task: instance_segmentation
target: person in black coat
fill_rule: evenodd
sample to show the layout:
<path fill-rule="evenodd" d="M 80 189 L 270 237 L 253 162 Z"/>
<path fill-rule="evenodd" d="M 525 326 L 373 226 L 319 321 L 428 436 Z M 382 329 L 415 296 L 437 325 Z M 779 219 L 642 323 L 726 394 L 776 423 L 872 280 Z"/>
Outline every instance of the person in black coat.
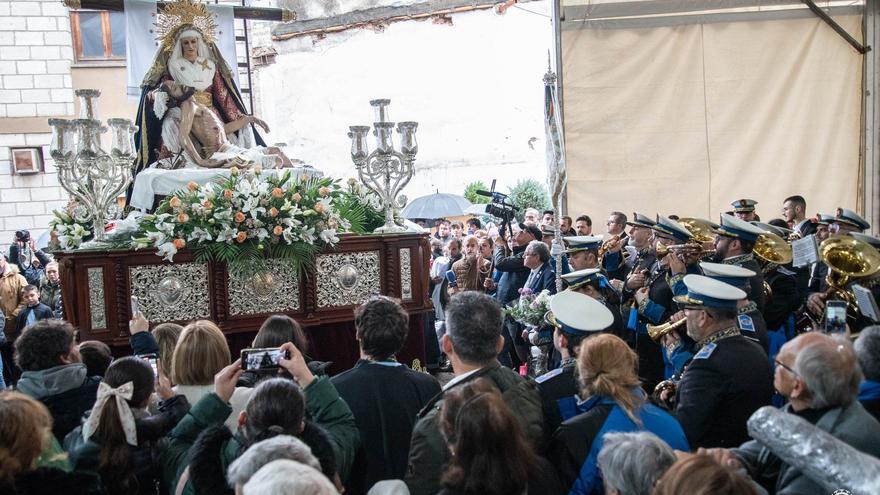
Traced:
<path fill-rule="evenodd" d="M 41 402 L 47 407 L 53 418 L 53 432 L 60 443 L 69 432 L 79 425 L 82 415 L 91 409 L 95 401 L 100 378 L 87 376 L 87 367 L 81 361 L 75 338 L 74 328 L 66 321 L 54 319 L 40 320 L 29 327 L 15 342 L 16 362 L 23 372 L 16 385 L 17 390 Z"/>
<path fill-rule="evenodd" d="M 40 295 L 39 290 L 35 285 L 27 285 L 22 290 L 22 298 L 26 305 L 19 313 L 16 319 L 16 327 L 13 333 L 13 338 L 17 337 L 25 327 L 40 320 L 55 318 L 52 308 L 46 305 L 41 303 L 39 299 Z"/>
<path fill-rule="evenodd" d="M 555 326 L 553 336 L 554 346 L 561 356 L 561 361 L 559 367 L 535 379 L 541 398 L 543 411 L 545 436 L 548 441 L 564 419 L 572 417 L 576 409 L 577 395 L 579 388 L 576 375 L 576 367 L 577 351 L 584 340 L 603 331 L 608 331 L 615 321 L 611 310 L 600 302 L 586 295 L 571 289 L 558 294 L 551 300 L 550 308 Z M 584 279 L 599 273 L 598 268 L 569 273 L 574 276 L 581 273 L 580 277 L 568 277 L 575 289 L 581 284 L 587 283 Z M 594 272 L 585 276 L 582 272 Z"/>
<path fill-rule="evenodd" d="M 519 290 L 525 286 L 530 274 L 530 269 L 524 265 L 523 255 L 529 242 L 542 239 L 542 233 L 536 226 L 520 223 L 520 229 L 513 239 L 512 253 L 507 246 L 507 240 L 503 237 L 504 231 L 500 230 L 501 236 L 496 243 L 493 257 L 493 261 L 496 271 L 501 274 L 495 295 L 495 299 L 504 307 L 519 298 Z M 507 316 L 504 322 L 503 334 L 505 341 L 505 347 L 498 359 L 502 364 L 509 367 L 514 364 L 509 357 L 511 349 L 515 351 L 518 359 L 525 362 L 528 358 L 528 346 L 521 336 L 521 325 Z"/>
<path fill-rule="evenodd" d="M 377 297 L 360 306 L 355 313 L 356 337 L 359 343 L 361 358 L 353 368 L 333 377 L 331 381 L 353 412 L 362 441 L 346 486 L 346 494 L 364 494 L 378 481 L 389 479 L 402 479 L 406 472 L 411 435 L 418 413 L 430 399 L 442 392 L 439 382 L 432 376 L 414 371 L 393 359 L 403 345 L 408 334 L 409 318 L 405 310 L 395 301 L 386 297 Z"/>
<path fill-rule="evenodd" d="M 35 241 L 27 230 L 16 232 L 15 240 L 10 246 L 8 260 L 19 268 L 20 273 L 24 276 L 29 284 L 35 285 L 39 285 L 40 281 L 44 274 L 44 270 L 47 264 L 51 262 L 51 258 L 40 249 L 36 245 Z"/>
<path fill-rule="evenodd" d="M 736 302 L 745 297 L 743 291 L 723 282 L 699 275 L 688 275 L 683 279 L 689 293 L 675 298 L 676 302 L 684 306 L 687 320 L 687 334 L 696 341 L 696 353 L 686 366 L 678 384 L 674 413 L 682 425 L 692 448 L 703 447 L 736 447 L 749 439 L 746 422 L 755 410 L 770 403 L 773 392 L 773 373 L 767 356 L 758 344 L 742 336 L 736 324 Z"/>

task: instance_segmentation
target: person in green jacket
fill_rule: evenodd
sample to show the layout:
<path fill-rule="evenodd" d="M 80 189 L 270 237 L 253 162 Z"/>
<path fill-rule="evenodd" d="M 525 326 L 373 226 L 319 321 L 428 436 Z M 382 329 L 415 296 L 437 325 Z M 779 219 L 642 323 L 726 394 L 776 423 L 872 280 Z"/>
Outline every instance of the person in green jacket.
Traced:
<path fill-rule="evenodd" d="M 422 409 L 412 434 L 407 474 L 405 481 L 412 495 L 434 495 L 441 489 L 440 479 L 450 455 L 439 427 L 439 412 L 446 393 L 482 377 L 499 390 L 502 398 L 512 411 L 534 449 L 540 453 L 544 438 L 542 402 L 535 383 L 500 365 L 497 358 L 504 344 L 501 332 L 503 318 L 499 304 L 491 297 L 476 291 L 465 291 L 452 297 L 446 309 L 447 334 L 441 339 L 441 346 L 452 364 L 455 377 L 447 383 L 442 392 L 435 397 Z"/>
<path fill-rule="evenodd" d="M 160 455 L 166 492 L 190 494 L 199 492 L 193 482 L 192 472 L 205 470 L 203 464 L 213 464 L 214 472 L 225 473 L 229 465 L 251 444 L 279 434 L 287 434 L 301 438 L 310 446 L 322 462 L 322 470 L 340 487 L 347 476 L 360 442 L 359 434 L 350 408 L 339 396 L 327 377 L 315 377 L 309 369 L 301 352 L 290 342 L 280 347 L 288 353 L 290 359 L 281 359 L 279 364 L 293 376 L 293 381 L 284 378 L 270 379 L 257 386 L 238 420 L 239 428 L 233 434 L 221 425 L 232 411 L 228 403 L 242 370 L 240 359 L 225 368 L 215 375 L 215 391 L 203 397 L 169 434 Z M 214 455 L 202 448 L 212 442 L 203 440 L 199 435 L 219 437 Z M 326 459 L 336 459 L 330 466 L 326 466 Z M 225 486 L 225 478 L 215 482 Z M 327 450 L 327 455 L 321 455 L 320 450 Z"/>

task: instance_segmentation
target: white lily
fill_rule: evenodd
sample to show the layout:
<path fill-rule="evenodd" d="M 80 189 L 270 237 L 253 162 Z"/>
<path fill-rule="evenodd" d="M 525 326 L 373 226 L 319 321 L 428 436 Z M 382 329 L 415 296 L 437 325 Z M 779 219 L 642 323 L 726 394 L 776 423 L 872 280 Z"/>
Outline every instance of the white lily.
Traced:
<path fill-rule="evenodd" d="M 167 242 L 162 244 L 157 247 L 157 254 L 159 255 L 169 262 L 173 262 L 173 256 L 177 253 L 177 249 L 172 242 Z"/>

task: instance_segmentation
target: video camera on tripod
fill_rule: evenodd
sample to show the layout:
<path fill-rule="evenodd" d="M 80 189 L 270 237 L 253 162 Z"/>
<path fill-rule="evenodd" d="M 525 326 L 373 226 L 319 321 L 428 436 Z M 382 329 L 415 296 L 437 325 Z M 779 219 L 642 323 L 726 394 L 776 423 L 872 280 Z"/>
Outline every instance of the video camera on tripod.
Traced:
<path fill-rule="evenodd" d="M 487 204 L 485 211 L 488 214 L 498 218 L 502 221 L 498 232 L 504 237 L 505 228 L 512 236 L 512 230 L 509 223 L 513 220 L 518 209 L 508 201 L 508 195 L 495 191 L 496 180 L 493 179 L 490 191 L 480 190 L 474 192 L 479 195 L 491 198 L 491 203 Z"/>

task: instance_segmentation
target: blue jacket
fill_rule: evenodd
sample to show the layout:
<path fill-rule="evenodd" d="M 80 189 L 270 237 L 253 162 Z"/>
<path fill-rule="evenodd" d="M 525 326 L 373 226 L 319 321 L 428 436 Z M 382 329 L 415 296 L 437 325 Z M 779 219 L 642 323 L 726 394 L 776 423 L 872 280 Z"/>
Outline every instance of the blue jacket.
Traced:
<path fill-rule="evenodd" d="M 493 257 L 494 265 L 497 272 L 501 274 L 495 296 L 496 300 L 503 306 L 519 297 L 518 290 L 523 287 L 529 275 L 530 271 L 523 263 L 522 255 L 525 250 L 525 246 L 520 246 L 514 247 L 512 255 L 506 256 L 504 248 L 499 241 L 496 245 Z"/>
<path fill-rule="evenodd" d="M 597 457 L 603 445 L 604 435 L 610 432 L 623 432 L 648 431 L 655 434 L 672 448 L 688 452 L 690 447 L 683 429 L 674 416 L 651 404 L 645 403 L 638 410 L 639 425 L 632 421 L 625 411 L 610 398 L 599 396 L 595 396 L 582 403 L 577 403 L 571 397 L 572 407 L 568 408 L 560 401 L 560 410 L 565 414 L 580 413 L 563 422 L 555 432 L 550 447 L 550 460 L 558 469 L 564 485 L 570 487 L 569 495 L 603 494 L 603 482 L 598 468 Z"/>

